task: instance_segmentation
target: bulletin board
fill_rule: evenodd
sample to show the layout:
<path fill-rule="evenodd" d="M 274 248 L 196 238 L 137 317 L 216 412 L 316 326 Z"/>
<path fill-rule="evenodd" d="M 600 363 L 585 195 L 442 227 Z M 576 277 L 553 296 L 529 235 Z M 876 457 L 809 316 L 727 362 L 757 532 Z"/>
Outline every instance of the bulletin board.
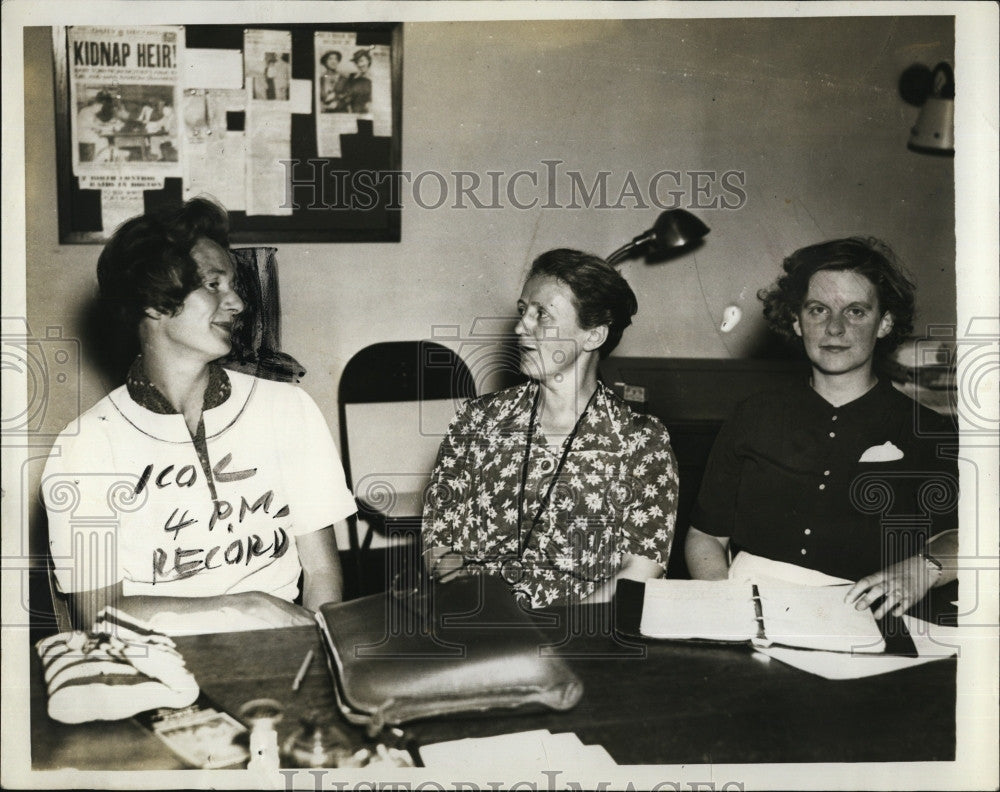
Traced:
<path fill-rule="evenodd" d="M 60 243 L 103 243 L 126 218 L 200 195 L 212 196 L 229 211 L 232 242 L 399 242 L 401 230 L 399 194 L 401 162 L 402 28 L 400 23 L 348 24 L 117 26 L 58 27 L 53 29 Z"/>

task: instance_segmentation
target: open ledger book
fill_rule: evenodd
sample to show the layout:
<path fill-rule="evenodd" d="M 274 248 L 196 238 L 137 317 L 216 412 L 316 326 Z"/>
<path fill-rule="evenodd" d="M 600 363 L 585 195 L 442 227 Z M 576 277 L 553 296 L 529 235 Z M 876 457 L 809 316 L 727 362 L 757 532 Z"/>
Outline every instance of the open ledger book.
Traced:
<path fill-rule="evenodd" d="M 730 642 L 749 642 L 757 646 L 779 645 L 828 651 L 878 653 L 885 652 L 886 643 L 870 609 L 858 610 L 843 601 L 848 586 L 805 586 L 763 579 L 755 582 L 654 579 L 645 582 L 640 632 L 645 637 L 673 640 L 700 640 Z"/>

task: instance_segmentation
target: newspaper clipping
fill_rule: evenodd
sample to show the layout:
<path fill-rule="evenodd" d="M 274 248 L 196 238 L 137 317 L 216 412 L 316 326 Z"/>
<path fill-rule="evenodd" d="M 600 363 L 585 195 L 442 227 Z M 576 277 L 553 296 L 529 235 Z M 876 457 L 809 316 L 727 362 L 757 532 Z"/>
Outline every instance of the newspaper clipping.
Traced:
<path fill-rule="evenodd" d="M 109 234 L 124 218 L 143 211 L 143 190 L 161 187 L 164 176 L 179 176 L 182 144 L 178 130 L 179 83 L 184 49 L 183 27 L 174 26 L 110 27 L 76 26 L 68 31 L 73 173 L 81 179 L 81 188 L 101 188 L 104 232 Z"/>
<path fill-rule="evenodd" d="M 355 50 L 356 34 L 352 32 L 333 32 L 317 31 L 314 36 L 315 72 L 315 93 L 317 150 L 318 156 L 337 158 L 341 156 L 340 134 L 355 134 L 357 130 L 356 116 L 348 112 L 345 90 L 348 78 L 349 59 Z"/>
<path fill-rule="evenodd" d="M 372 120 L 374 136 L 390 137 L 392 129 L 391 84 L 391 48 L 385 45 L 358 46 L 355 32 L 321 32 L 315 32 L 315 94 L 318 154 L 323 157 L 341 157 L 340 134 L 357 134 L 357 118 Z"/>
<path fill-rule="evenodd" d="M 249 29 L 244 32 L 244 68 L 247 91 L 250 98 L 246 117 L 248 153 L 245 190 L 245 210 L 248 215 L 291 215 L 292 208 L 286 197 L 286 174 L 282 162 L 290 159 L 291 145 L 291 34 L 287 31 Z"/>

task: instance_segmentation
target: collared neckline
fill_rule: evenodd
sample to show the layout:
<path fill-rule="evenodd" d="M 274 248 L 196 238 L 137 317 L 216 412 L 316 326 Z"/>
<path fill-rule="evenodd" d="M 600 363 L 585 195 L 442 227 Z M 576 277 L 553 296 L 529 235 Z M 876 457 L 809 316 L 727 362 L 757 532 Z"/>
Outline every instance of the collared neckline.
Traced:
<path fill-rule="evenodd" d="M 617 409 L 629 407 L 602 381 L 598 380 L 596 391 L 592 396 L 588 408 L 581 412 L 579 429 L 573 452 L 609 451 L 609 446 L 600 441 L 601 437 L 614 436 L 617 440 L 617 447 L 625 447 L 627 438 L 623 437 L 618 426 L 621 418 L 616 419 Z M 535 380 L 530 380 L 512 404 L 517 414 L 524 416 L 524 427 L 519 427 L 519 431 L 526 431 L 531 403 L 541 385 Z M 536 444 L 551 455 L 556 455 L 556 449 L 560 449 L 560 444 L 550 445 L 540 427 L 536 431 L 536 440 L 542 441 Z"/>
<path fill-rule="evenodd" d="M 133 362 L 126 377 L 126 386 L 129 395 L 136 404 L 154 413 L 162 415 L 174 415 L 180 413 L 148 377 L 145 370 L 141 353 Z M 209 364 L 209 381 L 204 394 L 202 408 L 203 412 L 222 405 L 230 398 L 232 391 L 230 378 L 222 366 L 214 362 Z"/>

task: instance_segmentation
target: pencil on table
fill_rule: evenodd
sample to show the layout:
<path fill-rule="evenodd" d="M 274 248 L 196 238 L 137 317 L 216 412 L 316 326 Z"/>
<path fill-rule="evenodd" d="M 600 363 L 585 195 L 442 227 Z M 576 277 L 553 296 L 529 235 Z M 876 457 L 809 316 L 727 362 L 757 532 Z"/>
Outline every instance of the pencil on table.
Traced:
<path fill-rule="evenodd" d="M 314 652 L 311 648 L 306 654 L 296 675 L 292 684 L 292 690 L 297 692 L 304 678 L 313 657 Z"/>

